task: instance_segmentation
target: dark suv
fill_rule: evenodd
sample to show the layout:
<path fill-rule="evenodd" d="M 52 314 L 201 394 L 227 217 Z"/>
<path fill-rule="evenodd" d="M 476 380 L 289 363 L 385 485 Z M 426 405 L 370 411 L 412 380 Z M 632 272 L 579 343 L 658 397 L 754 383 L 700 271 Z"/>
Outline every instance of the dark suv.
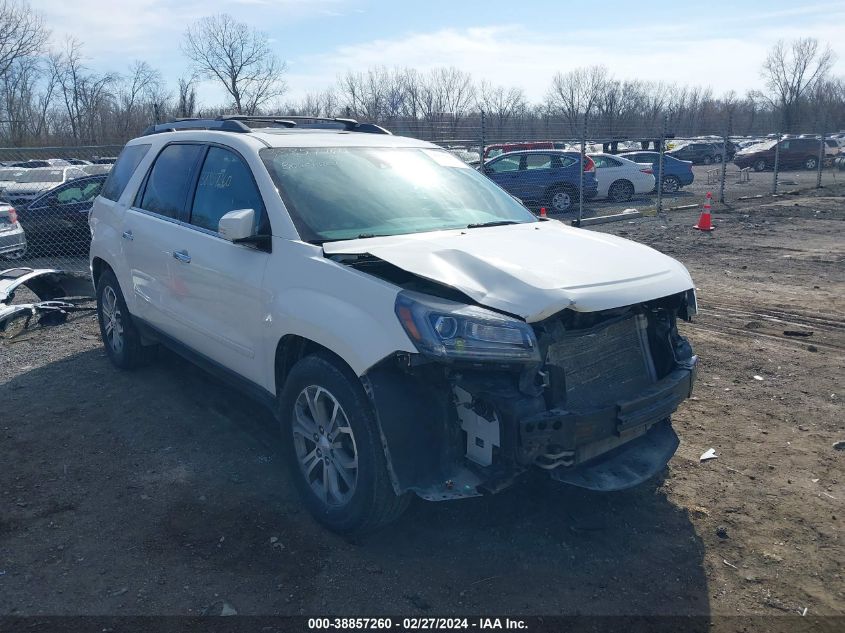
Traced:
<path fill-rule="evenodd" d="M 703 164 L 708 165 L 717 162 L 721 162 L 722 156 L 722 149 L 712 143 L 698 142 L 694 142 L 665 153 L 680 160 L 689 161 L 695 164 Z"/>
<path fill-rule="evenodd" d="M 810 170 L 817 169 L 819 157 L 819 143 L 817 139 L 803 138 L 787 138 L 778 142 L 772 141 L 746 148 L 735 155 L 733 162 L 740 168 L 752 167 L 756 172 L 774 168 L 777 148 L 779 168 L 802 168 Z"/>

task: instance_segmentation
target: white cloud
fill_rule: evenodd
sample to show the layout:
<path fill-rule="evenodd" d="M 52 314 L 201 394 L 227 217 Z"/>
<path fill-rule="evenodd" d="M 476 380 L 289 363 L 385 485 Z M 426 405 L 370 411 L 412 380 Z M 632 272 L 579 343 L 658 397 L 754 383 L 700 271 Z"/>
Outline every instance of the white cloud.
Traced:
<path fill-rule="evenodd" d="M 440 66 L 453 65 L 471 73 L 478 79 L 522 87 L 531 100 L 540 100 L 545 93 L 554 73 L 588 65 L 604 64 L 615 77 L 665 81 L 680 84 L 710 85 L 718 94 L 733 89 L 739 94 L 761 86 L 759 69 L 769 47 L 779 38 L 814 36 L 831 43 L 839 57 L 835 72 L 845 73 L 845 11 L 830 11 L 817 24 L 796 26 L 783 22 L 789 15 L 809 12 L 807 7 L 783 12 L 782 21 L 774 26 L 748 26 L 737 18 L 729 29 L 704 21 L 686 25 L 655 24 L 646 28 L 609 29 L 605 28 L 582 29 L 548 35 L 518 25 L 497 25 L 464 29 L 447 28 L 427 33 L 405 33 L 396 37 L 340 46 L 321 56 L 291 60 L 288 82 L 294 99 L 309 91 L 322 89 L 333 83 L 337 75 L 349 69 L 362 70 L 377 65 L 414 67 L 423 70 Z"/>

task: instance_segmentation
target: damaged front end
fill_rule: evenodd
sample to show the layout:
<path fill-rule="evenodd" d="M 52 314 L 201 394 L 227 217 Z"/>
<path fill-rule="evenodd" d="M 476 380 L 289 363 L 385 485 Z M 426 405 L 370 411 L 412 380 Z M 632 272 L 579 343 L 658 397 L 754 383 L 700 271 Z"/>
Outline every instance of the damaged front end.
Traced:
<path fill-rule="evenodd" d="M 534 467 L 547 471 L 552 479 L 596 490 L 618 490 L 636 485 L 662 471 L 679 444 L 669 419 L 682 400 L 691 396 L 697 359 L 687 341 L 677 332 L 677 319 L 690 319 L 696 310 L 693 290 L 629 306 L 594 312 L 579 312 L 567 309 L 534 324 L 478 306 L 448 288 L 410 276 L 391 280 L 404 286 L 396 302 L 396 313 L 420 354 L 398 353 L 369 370 L 363 379 L 376 413 L 396 492 L 412 491 L 427 499 L 437 500 L 497 492 L 511 484 L 518 475 Z M 380 266 L 380 277 L 401 276 L 400 271 Z"/>

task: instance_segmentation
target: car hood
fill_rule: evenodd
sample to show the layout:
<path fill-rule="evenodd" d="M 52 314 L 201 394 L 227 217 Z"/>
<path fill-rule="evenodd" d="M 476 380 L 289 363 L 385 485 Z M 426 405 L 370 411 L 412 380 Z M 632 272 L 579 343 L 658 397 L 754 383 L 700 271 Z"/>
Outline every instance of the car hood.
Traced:
<path fill-rule="evenodd" d="M 611 235 L 566 226 L 558 221 L 543 222 L 465 230 L 435 232 L 324 243 L 323 248 L 325 255 L 350 254 L 369 254 L 416 275 L 457 289 L 482 305 L 522 317 L 529 322 L 539 321 L 565 308 L 587 312 L 625 306 L 678 293 L 694 287 L 689 273 L 679 262 L 644 245 Z"/>

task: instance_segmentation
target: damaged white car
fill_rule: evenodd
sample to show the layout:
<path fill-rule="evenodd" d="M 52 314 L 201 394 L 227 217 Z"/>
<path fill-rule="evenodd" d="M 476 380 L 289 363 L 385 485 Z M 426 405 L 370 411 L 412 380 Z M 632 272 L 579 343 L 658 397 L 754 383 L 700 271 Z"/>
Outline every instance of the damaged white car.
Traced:
<path fill-rule="evenodd" d="M 129 369 L 149 360 L 160 342 L 237 384 L 272 407 L 280 420 L 287 459 L 306 505 L 321 523 L 341 533 L 371 530 L 397 517 L 413 494 L 433 501 L 498 492 L 530 469 L 541 468 L 558 481 L 598 490 L 618 490 L 641 483 L 663 469 L 679 445 L 669 415 L 691 394 L 697 359 L 675 324 L 696 314 L 696 300 L 690 275 L 680 263 L 640 244 L 538 218 L 481 174 L 436 145 L 391 135 L 375 125 L 346 120 L 223 118 L 160 124 L 126 145 L 91 212 L 91 270 L 97 290 L 99 320 L 107 353 L 116 366 Z"/>

